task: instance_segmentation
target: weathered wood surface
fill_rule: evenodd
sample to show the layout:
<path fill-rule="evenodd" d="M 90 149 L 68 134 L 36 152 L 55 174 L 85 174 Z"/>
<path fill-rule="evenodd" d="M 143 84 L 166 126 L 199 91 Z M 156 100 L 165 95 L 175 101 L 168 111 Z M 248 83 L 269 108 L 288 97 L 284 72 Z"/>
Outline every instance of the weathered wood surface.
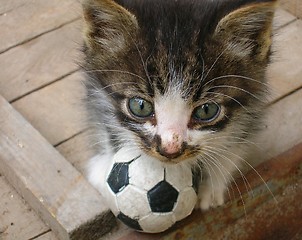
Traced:
<path fill-rule="evenodd" d="M 9 102 L 19 98 L 52 82 L 78 69 L 76 62 L 79 57 L 81 42 L 81 31 L 80 26 L 81 21 L 75 21 L 74 23 L 68 24 L 57 30 L 46 34 L 40 37 L 16 47 L 0 55 L 0 94 L 5 97 Z"/>
<path fill-rule="evenodd" d="M 278 102 L 268 107 L 267 106 L 266 120 L 265 124 L 258 137 L 254 140 L 255 144 L 252 148 L 251 161 L 254 166 L 255 166 L 262 162 L 278 155 L 286 151 L 295 145 L 302 141 L 302 113 L 301 109 L 302 103 L 302 89 L 301 89 Z"/>
<path fill-rule="evenodd" d="M 301 62 L 302 54 L 302 20 L 296 20 L 285 27 L 278 30 L 275 36 L 273 64 L 269 67 L 268 75 L 272 89 L 274 99 L 276 99 L 301 87 L 302 87 L 302 66 Z"/>
<path fill-rule="evenodd" d="M 95 153 L 92 146 L 89 145 L 88 137 L 89 137 L 87 132 L 84 132 L 80 134 L 57 146 L 57 150 L 79 171 L 83 174 L 86 175 L 86 171 L 87 161 L 94 156 Z"/>
<path fill-rule="evenodd" d="M 0 176 L 0 240 L 10 240 L 29 239 L 34 237 L 38 235 L 42 232 L 49 230 L 49 227 L 46 226 L 37 215 L 19 195 L 9 184 L 6 179 L 2 176 Z"/>
<path fill-rule="evenodd" d="M 101 235 L 108 231 L 114 221 L 113 215 L 108 212 L 100 196 L 85 180 L 82 175 L 71 166 L 45 139 L 17 112 L 0 96 L 0 171 L 24 198 L 40 215 L 49 225 L 56 234 L 62 239 L 94 239 L 97 235 Z M 98 228 L 98 232 L 94 231 Z"/>
<path fill-rule="evenodd" d="M 77 72 L 40 90 L 28 95 L 12 104 L 16 110 L 17 110 L 42 134 L 52 145 L 56 145 L 61 142 L 69 138 L 83 130 L 82 118 L 86 112 L 83 110 L 81 101 L 84 95 L 84 91 L 81 80 L 82 80 L 82 75 Z"/>
<path fill-rule="evenodd" d="M 1 4 L 4 8 L 9 10 L 0 15 L 0 26 L 1 30 L 0 47 L 0 53 L 36 37 L 44 33 L 60 27 L 79 18 L 80 14 L 80 6 L 79 1 L 71 0 L 54 0 L 50 1 L 44 0 L 31 0 L 27 1 L 23 0 L 10 2 L 12 0 L 1 0 Z M 18 2 L 21 2 L 20 6 Z"/>

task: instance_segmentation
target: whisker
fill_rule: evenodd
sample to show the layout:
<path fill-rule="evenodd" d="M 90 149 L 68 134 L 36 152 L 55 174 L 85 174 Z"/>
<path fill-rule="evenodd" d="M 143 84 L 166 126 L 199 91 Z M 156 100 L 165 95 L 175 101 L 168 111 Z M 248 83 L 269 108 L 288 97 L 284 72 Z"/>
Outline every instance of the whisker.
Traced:
<path fill-rule="evenodd" d="M 237 103 L 245 110 L 249 113 L 251 113 L 241 102 L 234 98 L 226 94 L 220 93 L 212 92 L 212 94 L 220 96 L 223 96 L 228 98 L 236 102 Z"/>
<path fill-rule="evenodd" d="M 215 162 L 215 164 L 219 164 L 220 167 L 221 167 L 227 172 L 234 183 L 237 190 L 240 196 L 241 202 L 242 202 L 245 214 L 246 217 L 247 215 L 245 204 L 243 197 L 243 196 L 236 181 L 230 172 L 215 158 L 213 159 L 215 159 L 213 165 Z M 216 154 L 219 157 L 221 157 L 220 154 L 214 151 L 212 151 L 208 149 L 206 150 L 212 153 L 212 154 Z M 219 167 L 217 165 L 216 165 L 217 167 L 218 169 Z"/>
<path fill-rule="evenodd" d="M 225 50 L 222 51 L 218 56 L 214 62 L 211 66 L 209 70 L 208 70 L 206 74 L 202 80 L 203 82 L 205 80 L 214 67 L 220 58 L 225 52 L 227 49 L 226 47 Z"/>
<path fill-rule="evenodd" d="M 216 159 L 214 157 L 207 153 L 203 153 L 209 158 L 213 160 L 211 161 L 210 162 L 215 165 L 218 170 L 221 174 L 223 178 L 226 185 L 228 186 L 230 182 L 227 179 L 222 171 L 218 166 L 216 163 Z M 229 188 L 227 188 L 227 191 L 230 198 L 231 200 L 231 196 Z M 213 170 L 213 167 L 212 170 L 214 171 L 215 175 L 216 173 L 217 172 Z M 233 193 L 234 193 L 234 189 L 232 188 Z M 217 175 L 216 175 L 216 179 L 217 179 Z"/>
<path fill-rule="evenodd" d="M 86 70 L 83 72 L 88 73 L 98 72 L 102 73 L 105 72 L 103 73 L 110 72 L 124 74 L 130 75 L 135 77 L 138 78 L 146 83 L 146 80 L 142 77 L 134 73 L 127 71 L 120 70 L 110 69 L 104 69 L 100 70 L 96 69 L 98 70 Z"/>
<path fill-rule="evenodd" d="M 212 167 L 208 162 L 209 161 L 205 158 L 202 159 L 204 160 L 201 160 L 205 167 L 207 171 L 206 171 L 208 175 L 209 181 L 210 179 L 211 187 L 212 194 L 214 197 L 214 188 L 213 177 L 210 170 L 211 169 L 213 170 Z M 215 171 L 213 171 L 211 171 L 213 172 Z M 217 176 L 216 177 L 217 179 Z"/>
<path fill-rule="evenodd" d="M 265 86 L 265 87 L 270 88 L 270 85 L 267 83 L 263 82 L 259 80 L 253 79 L 253 78 L 241 75 L 230 74 L 228 75 L 224 75 L 217 77 L 214 78 L 207 82 L 204 86 L 208 85 L 209 84 L 214 81 L 221 79 L 228 78 L 240 78 L 251 81 L 258 83 Z"/>
<path fill-rule="evenodd" d="M 248 192 L 252 191 L 252 197 L 253 195 L 253 191 L 251 185 L 250 186 L 249 182 L 243 173 L 237 165 L 230 159 L 226 156 L 222 154 L 219 153 L 219 151 L 222 152 L 227 152 L 229 151 L 224 151 L 224 149 L 220 148 L 207 146 L 206 148 L 208 151 L 212 151 L 212 153 L 217 155 L 217 156 L 226 160 L 232 164 L 236 169 L 239 173 L 241 177 L 243 180 L 245 187 L 247 191 Z M 211 149 L 213 150 L 208 150 Z"/>
<path fill-rule="evenodd" d="M 254 94 L 242 88 L 234 86 L 228 85 L 216 85 L 218 86 L 214 86 L 208 89 L 209 90 L 215 89 L 218 88 L 230 88 L 242 91 L 243 92 L 248 94 L 253 97 L 259 101 L 263 103 L 265 103 L 265 101 L 264 101 Z"/>
<path fill-rule="evenodd" d="M 277 206 L 279 210 L 278 202 L 273 193 L 270 189 L 269 187 L 261 175 L 250 163 L 240 156 L 232 152 L 225 150 L 223 151 L 225 151 L 232 155 L 236 157 L 243 162 L 253 170 L 261 180 L 264 184 L 267 189 L 274 200 L 276 205 L 277 205 Z"/>

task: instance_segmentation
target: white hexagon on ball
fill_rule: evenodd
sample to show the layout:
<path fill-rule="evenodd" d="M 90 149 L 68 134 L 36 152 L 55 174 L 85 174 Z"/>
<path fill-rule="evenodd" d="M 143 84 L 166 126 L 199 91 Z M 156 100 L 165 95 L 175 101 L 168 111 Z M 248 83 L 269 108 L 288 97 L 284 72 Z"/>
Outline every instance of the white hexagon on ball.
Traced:
<path fill-rule="evenodd" d="M 175 188 L 179 190 L 193 185 L 192 171 L 190 167 L 186 164 L 177 164 L 179 165 L 173 164 L 175 165 L 169 165 L 165 166 L 166 172 L 166 176 L 165 176 L 167 181 L 172 184 Z"/>
<path fill-rule="evenodd" d="M 164 180 L 164 176 L 165 172 L 163 170 L 162 164 L 161 162 L 150 157 L 145 155 L 141 155 L 139 161 L 135 161 L 130 164 L 129 167 L 129 180 L 130 184 L 134 185 L 143 189 L 148 190 L 155 186 L 160 181 Z"/>
<path fill-rule="evenodd" d="M 146 191 L 139 189 L 134 186 L 130 185 L 128 185 L 125 189 L 116 196 L 117 203 L 120 211 L 124 213 L 126 215 L 131 218 L 136 218 L 134 219 L 140 218 L 149 214 L 151 211 L 147 197 L 147 195 Z"/>
<path fill-rule="evenodd" d="M 109 167 L 105 185 L 100 190 L 112 212 L 124 223 L 135 230 L 153 233 L 164 231 L 170 227 L 176 222 L 188 216 L 193 210 L 197 200 L 196 186 L 193 186 L 194 181 L 192 171 L 190 167 L 178 164 L 174 165 L 164 164 L 158 160 L 149 156 L 142 152 L 134 151 L 124 148 L 116 153 Z"/>
<path fill-rule="evenodd" d="M 177 203 L 173 211 L 177 222 L 183 219 L 191 214 L 196 204 L 197 199 L 197 195 L 195 191 L 192 187 L 187 187 L 187 188 L 181 191 L 180 192 L 179 194 Z"/>

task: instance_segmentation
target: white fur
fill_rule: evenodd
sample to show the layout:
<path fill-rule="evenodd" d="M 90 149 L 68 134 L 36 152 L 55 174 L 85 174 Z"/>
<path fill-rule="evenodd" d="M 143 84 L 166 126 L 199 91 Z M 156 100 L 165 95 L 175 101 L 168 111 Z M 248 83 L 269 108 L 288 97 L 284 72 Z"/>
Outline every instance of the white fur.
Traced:
<path fill-rule="evenodd" d="M 157 123 L 156 134 L 161 137 L 161 143 L 163 148 L 169 153 L 174 153 L 179 151 L 183 142 L 187 141 L 187 125 L 191 114 L 190 110 L 187 106 L 186 102 L 181 97 L 179 94 L 170 94 L 167 96 L 161 96 L 156 98 L 155 105 L 155 112 Z"/>
<path fill-rule="evenodd" d="M 99 154 L 90 159 L 87 170 L 88 174 L 88 180 L 99 192 L 101 188 L 102 190 L 102 186 L 105 182 L 106 177 L 105 174 L 110 164 L 113 157 L 113 155 L 111 154 L 105 154 L 103 155 Z"/>

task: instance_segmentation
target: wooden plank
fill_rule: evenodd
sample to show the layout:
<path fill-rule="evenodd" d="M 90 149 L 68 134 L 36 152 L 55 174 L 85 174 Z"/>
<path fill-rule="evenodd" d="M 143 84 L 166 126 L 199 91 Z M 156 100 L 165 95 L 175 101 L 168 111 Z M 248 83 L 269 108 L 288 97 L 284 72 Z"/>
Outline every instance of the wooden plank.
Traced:
<path fill-rule="evenodd" d="M 74 167 L 83 174 L 86 174 L 87 161 L 95 155 L 95 150 L 94 152 L 93 146 L 89 146 L 89 144 L 88 137 L 86 132 L 76 135 L 76 136 L 61 144 L 57 147 L 57 149 Z"/>
<path fill-rule="evenodd" d="M 95 239 L 108 231 L 114 224 L 115 220 L 113 216 L 104 205 L 103 201 L 97 191 L 90 186 L 79 172 L 74 169 L 68 161 L 61 155 L 17 112 L 0 96 L 0 171 L 24 198 L 32 208 L 36 210 L 45 222 L 47 222 L 60 239 Z"/>
<path fill-rule="evenodd" d="M 82 77 L 81 73 L 75 73 L 71 75 L 23 98 L 13 103 L 13 106 L 38 130 L 51 144 L 55 145 L 67 139 L 83 130 L 82 118 L 84 114 L 81 101 L 84 95 L 83 87 L 81 83 Z"/>
<path fill-rule="evenodd" d="M 8 101 L 12 101 L 41 87 L 46 85 L 59 78 L 78 69 L 76 62 L 79 58 L 79 50 L 81 43 L 81 21 L 77 21 L 71 24 L 68 24 L 57 30 L 46 34 L 40 37 L 12 49 L 0 55 L 0 77 L 0 94 L 5 97 Z"/>
<path fill-rule="evenodd" d="M 273 98 L 274 100 L 302 86 L 302 81 L 301 77 L 302 73 L 302 66 L 301 62 L 302 56 L 302 20 L 298 20 L 282 28 L 281 28 L 275 36 L 273 63 L 269 68 L 268 74 L 269 82 L 272 86 Z"/>
<path fill-rule="evenodd" d="M 3 240 L 29 239 L 49 229 L 41 220 L 37 215 L 28 205 L 9 184 L 6 179 L 2 176 L 0 176 L 0 239 Z"/>
<path fill-rule="evenodd" d="M 45 32 L 50 31 L 76 19 L 78 19 L 80 14 L 80 5 L 79 1 L 69 0 L 63 0 L 65 1 L 57 0 L 50 1 L 40 0 L 30 0 L 19 7 L 0 15 L 0 26 L 1 30 L 0 47 L 0 53 L 37 36 Z"/>
<path fill-rule="evenodd" d="M 250 159 L 251 159 L 251 163 L 255 166 L 259 164 L 264 161 L 276 156 L 289 149 L 293 146 L 299 143 L 302 139 L 302 126 L 301 122 L 302 116 L 301 108 L 302 104 L 302 90 L 300 90 L 272 105 L 267 108 L 266 119 L 265 123 L 262 128 L 257 138 L 253 140 L 255 144 L 250 147 L 252 147 Z"/>

